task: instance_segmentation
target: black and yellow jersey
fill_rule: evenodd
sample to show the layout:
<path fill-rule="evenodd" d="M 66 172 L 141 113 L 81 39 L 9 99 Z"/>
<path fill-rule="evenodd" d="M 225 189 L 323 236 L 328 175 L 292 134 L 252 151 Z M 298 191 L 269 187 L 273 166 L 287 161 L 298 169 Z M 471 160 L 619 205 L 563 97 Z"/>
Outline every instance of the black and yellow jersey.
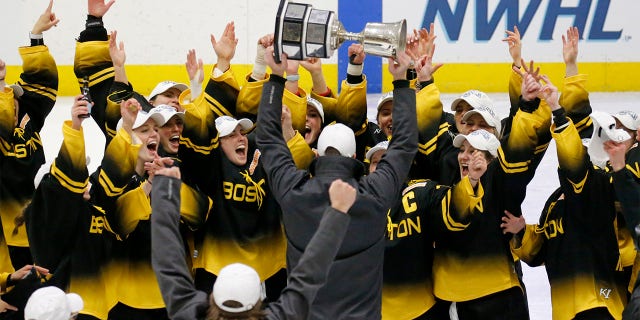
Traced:
<path fill-rule="evenodd" d="M 428 224 L 431 219 L 430 215 L 441 214 L 450 208 L 441 206 L 450 204 L 451 191 L 449 187 L 442 186 L 431 180 L 411 181 L 403 191 L 399 203 L 388 212 L 386 240 L 383 274 L 382 301 L 382 319 L 405 320 L 413 319 L 423 314 L 431 308 L 436 302 L 433 292 L 432 270 L 433 258 L 433 230 Z"/>
<path fill-rule="evenodd" d="M 202 168 L 200 175 L 209 176 L 211 189 L 207 189 L 207 193 L 212 200 L 214 205 L 204 228 L 196 234 L 196 248 L 198 255 L 194 262 L 194 268 L 202 268 L 213 274 L 217 274 L 221 268 L 230 263 L 239 262 L 249 265 L 255 269 L 263 281 L 285 267 L 286 239 L 281 225 L 280 208 L 273 196 L 266 180 L 267 176 L 260 161 L 260 150 L 256 149 L 252 134 L 249 139 L 247 163 L 243 166 L 238 166 L 230 162 L 220 148 L 213 149 L 208 168 Z"/>
<path fill-rule="evenodd" d="M 42 142 L 39 132 L 43 125 L 46 117 L 54 106 L 57 97 L 58 81 L 58 76 L 56 64 L 47 47 L 43 45 L 28 47 L 20 47 L 19 51 L 23 62 L 23 70 L 17 83 L 23 88 L 24 93 L 19 100 L 19 111 L 18 118 L 20 125 L 15 126 L 15 110 L 12 92 L 4 88 L 0 96 L 0 147 L 1 155 L 0 164 L 2 168 L 0 175 L 0 214 L 5 242 L 8 246 L 28 247 L 28 241 L 24 225 L 16 229 L 14 220 L 24 209 L 29 202 L 34 192 L 34 177 L 45 160 Z"/>
<path fill-rule="evenodd" d="M 626 163 L 624 170 L 620 170 L 612 173 L 613 177 L 613 182 L 617 200 L 619 201 L 621 212 L 624 217 L 625 223 L 625 228 L 627 228 L 628 235 L 632 237 L 636 248 L 640 245 L 640 240 L 635 229 L 640 222 L 640 150 L 637 143 L 627 152 L 625 161 Z M 637 285 L 637 279 L 640 268 L 640 255 L 636 255 L 634 261 L 630 280 L 627 287 L 628 292 L 633 292 Z M 624 260 L 623 255 L 621 252 L 621 260 Z"/>
<path fill-rule="evenodd" d="M 257 118 L 259 104 L 264 84 L 269 80 L 269 76 L 262 80 L 247 82 L 240 91 L 237 97 L 235 117 L 245 117 L 255 122 Z M 291 112 L 291 118 L 293 129 L 304 133 L 306 120 L 307 100 L 307 93 L 300 88 L 299 93 L 295 93 L 285 90 L 283 98 L 283 105 L 287 106 Z M 247 79 L 251 76 L 248 74 Z"/>
<path fill-rule="evenodd" d="M 557 132 L 552 133 L 556 141 L 559 163 L 560 188 L 554 192 L 545 205 L 539 221 L 538 225 L 528 225 L 520 245 L 514 244 L 514 252 L 524 261 L 532 265 L 545 265 L 551 287 L 552 311 L 553 319 L 573 319 L 577 313 L 604 306 L 615 319 L 620 319 L 626 298 L 625 290 L 616 286 L 615 277 L 616 270 L 621 270 L 615 226 L 614 221 L 616 217 L 614 192 L 610 173 L 591 164 L 582 145 L 577 128 L 570 122 L 568 126 Z"/>
<path fill-rule="evenodd" d="M 423 88 L 421 88 L 416 97 L 416 109 L 417 115 L 419 140 L 418 149 L 410 174 L 413 179 L 433 179 L 443 185 L 452 185 L 459 180 L 459 171 L 456 160 L 454 166 L 452 161 L 447 161 L 451 154 L 457 154 L 457 149 L 452 146 L 452 136 L 449 132 L 450 125 L 447 121 L 440 98 L 440 92 L 435 83 L 431 83 Z"/>
<path fill-rule="evenodd" d="M 116 239 L 108 223 L 104 210 L 83 199 L 83 194 L 88 185 L 89 178 L 87 173 L 83 130 L 73 130 L 69 120 L 63 124 L 63 142 L 58 155 L 51 167 L 50 172 L 45 175 L 40 183 L 30 204 L 25 211 L 25 217 L 34 263 L 50 270 L 53 275 L 49 283 L 57 286 L 68 292 L 73 292 L 83 296 L 84 308 L 80 313 L 106 320 L 108 311 L 115 303 L 107 293 L 106 284 L 114 280 L 106 277 L 106 268 L 110 259 L 112 242 Z"/>
<path fill-rule="evenodd" d="M 467 176 L 461 180 L 452 196 L 452 204 L 463 203 L 465 197 L 472 199 L 469 209 L 459 208 L 434 219 L 435 232 L 434 277 L 434 292 L 437 298 L 449 301 L 467 301 L 476 299 L 514 287 L 520 287 L 518 277 L 508 243 L 509 237 L 504 235 L 500 227 L 503 212 L 507 210 L 517 215 L 521 215 L 520 208 L 531 175 L 528 170 L 533 170 L 531 159 L 538 143 L 537 132 L 549 127 L 550 119 L 548 110 L 539 109 L 530 113 L 519 110 L 514 117 L 514 125 L 508 138 L 498 150 L 498 158 L 490 163 L 476 190 L 472 189 Z"/>
<path fill-rule="evenodd" d="M 113 231 L 124 240 L 114 243 L 112 261 L 107 274 L 114 279 L 107 288 L 117 301 L 137 309 L 155 309 L 165 307 L 151 264 L 150 221 L 151 211 L 150 196 L 145 193 L 142 185 L 147 182 L 145 177 L 140 176 L 135 170 L 140 145 L 132 144 L 130 135 L 121 128 L 108 146 L 100 168 L 92 177 L 95 182 L 92 194 L 105 210 Z M 181 215 L 185 223 L 195 229 L 202 225 L 212 204 L 206 196 L 184 185 L 180 195 L 186 200 L 182 202 Z"/>

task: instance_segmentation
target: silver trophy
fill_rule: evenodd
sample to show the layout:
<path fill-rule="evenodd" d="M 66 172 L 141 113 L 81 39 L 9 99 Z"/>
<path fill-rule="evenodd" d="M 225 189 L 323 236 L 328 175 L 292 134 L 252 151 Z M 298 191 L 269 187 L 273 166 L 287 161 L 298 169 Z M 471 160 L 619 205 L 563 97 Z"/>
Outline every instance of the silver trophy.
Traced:
<path fill-rule="evenodd" d="M 353 40 L 363 44 L 365 53 L 383 57 L 395 57 L 397 51 L 404 51 L 406 47 L 406 19 L 393 23 L 367 23 L 363 31 L 359 33 L 347 32 L 333 11 L 315 9 L 309 4 L 290 2 L 286 0 L 281 0 L 277 15 L 274 36 L 274 47 L 275 59 L 279 62 L 280 53 L 287 53 L 288 59 L 297 60 L 303 60 L 309 58 L 329 58 L 338 47 L 346 40 Z"/>

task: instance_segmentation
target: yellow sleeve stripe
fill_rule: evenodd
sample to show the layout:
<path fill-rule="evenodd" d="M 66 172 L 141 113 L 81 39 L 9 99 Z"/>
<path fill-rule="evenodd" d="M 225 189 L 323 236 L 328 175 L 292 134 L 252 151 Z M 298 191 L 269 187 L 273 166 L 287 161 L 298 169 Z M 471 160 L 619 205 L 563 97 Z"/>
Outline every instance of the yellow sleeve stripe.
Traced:
<path fill-rule="evenodd" d="M 418 144 L 419 152 L 424 153 L 422 154 L 428 155 L 435 151 L 439 137 L 448 132 L 449 128 L 449 125 L 445 123 L 441 125 L 438 133 L 436 137 L 434 137 L 428 141 L 424 144 Z"/>
<path fill-rule="evenodd" d="M 504 172 L 509 173 L 518 173 L 523 172 L 527 170 L 530 163 L 530 160 L 529 160 L 522 162 L 516 162 L 512 163 L 508 162 L 505 158 L 504 152 L 502 148 L 498 148 L 498 154 L 499 162 Z"/>
<path fill-rule="evenodd" d="M 100 184 L 103 188 L 107 196 L 112 197 L 117 196 L 123 193 L 125 187 L 119 188 L 115 187 L 110 179 L 109 179 L 104 170 L 101 169 L 99 175 L 99 182 Z"/>
<path fill-rule="evenodd" d="M 356 136 L 358 136 L 366 132 L 368 125 L 368 121 L 366 118 L 365 120 L 361 127 L 358 131 L 353 134 Z"/>
<path fill-rule="evenodd" d="M 219 144 L 218 140 L 216 135 L 216 138 L 212 139 L 210 145 L 208 146 L 200 146 L 192 142 L 189 138 L 181 137 L 180 140 L 180 144 L 181 144 L 190 149 L 191 149 L 196 152 L 206 155 L 210 154 L 213 149 L 217 148 Z"/>
<path fill-rule="evenodd" d="M 450 215 L 450 210 L 451 190 L 448 190 L 445 196 L 442 200 L 441 204 L 441 208 L 443 220 L 448 230 L 455 231 L 461 231 L 465 229 L 469 224 L 463 224 L 455 221 Z"/>
<path fill-rule="evenodd" d="M 212 111 L 219 116 L 227 115 L 228 116 L 233 116 L 229 111 L 216 100 L 207 94 L 205 92 L 205 99 L 209 104 Z"/>
<path fill-rule="evenodd" d="M 538 154 L 546 151 L 550 143 L 545 143 L 547 144 L 540 145 L 535 148 L 534 153 L 534 154 Z"/>
<path fill-rule="evenodd" d="M 40 85 L 23 82 L 24 81 L 20 80 L 18 82 L 21 87 L 25 90 L 40 95 L 44 96 L 54 101 L 56 100 L 57 94 L 57 90 Z"/>
<path fill-rule="evenodd" d="M 117 132 L 116 130 L 109 128 L 106 124 L 105 127 L 106 131 L 109 136 L 109 137 L 114 138 Z"/>
<path fill-rule="evenodd" d="M 587 117 L 577 123 L 575 123 L 575 126 L 578 131 L 579 132 L 588 128 L 591 126 L 592 126 L 592 121 L 591 117 L 587 116 Z"/>
<path fill-rule="evenodd" d="M 572 186 L 573 190 L 575 194 L 580 194 L 582 191 L 589 174 L 589 171 L 587 170 L 582 180 L 576 183 L 575 183 L 569 179 L 567 179 L 570 183 Z"/>
<path fill-rule="evenodd" d="M 97 84 L 101 82 L 114 76 L 115 72 L 113 67 L 109 67 L 94 74 L 89 77 L 89 85 L 92 86 Z M 77 78 L 78 80 L 79 85 L 82 85 L 83 79 L 84 78 Z"/>
<path fill-rule="evenodd" d="M 57 166 L 55 160 L 51 167 L 50 173 L 58 180 L 61 185 L 70 191 L 78 194 L 82 194 L 85 190 L 88 184 L 88 177 L 83 181 L 76 181 L 69 177 L 60 170 Z"/>

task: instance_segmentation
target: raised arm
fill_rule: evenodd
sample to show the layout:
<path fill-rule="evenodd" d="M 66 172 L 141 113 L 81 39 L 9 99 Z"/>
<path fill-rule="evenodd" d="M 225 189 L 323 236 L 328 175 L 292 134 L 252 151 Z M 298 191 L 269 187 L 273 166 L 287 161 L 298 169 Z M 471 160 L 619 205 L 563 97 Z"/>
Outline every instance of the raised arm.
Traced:
<path fill-rule="evenodd" d="M 65 121 L 62 127 L 63 139 L 58 155 L 51 166 L 50 172 L 44 176 L 33 196 L 30 206 L 25 210 L 25 218 L 31 251 L 36 264 L 44 266 L 54 271 L 60 266 L 62 260 L 73 246 L 78 232 L 85 232 L 84 230 L 80 231 L 78 221 L 88 207 L 84 204 L 83 195 L 88 187 L 88 172 L 86 166 L 85 146 L 82 126 L 83 118 L 78 116 L 87 112 L 87 101 L 81 100 L 82 96 L 76 96 L 71 111 L 71 120 Z"/>
<path fill-rule="evenodd" d="M 48 6 L 45 10 L 39 17 L 30 33 L 31 45 L 27 47 L 20 47 L 19 50 L 23 63 L 22 67 L 23 71 L 17 83 L 24 90 L 24 94 L 20 98 L 20 113 L 18 116 L 18 121 L 23 121 L 22 117 L 25 113 L 31 118 L 29 122 L 33 131 L 39 132 L 43 125 L 46 117 L 52 109 L 55 103 L 57 97 L 58 81 L 58 74 L 56 64 L 48 49 L 44 44 L 43 33 L 58 24 L 59 20 L 52 10 L 53 0 L 51 0 Z"/>
<path fill-rule="evenodd" d="M 280 64 L 275 62 L 273 56 L 273 47 L 268 47 L 265 53 L 265 60 L 272 70 L 272 74 L 269 80 L 264 85 L 258 113 L 258 120 L 256 132 L 256 141 L 262 153 L 262 163 L 269 176 L 269 182 L 276 198 L 280 197 L 295 184 L 295 180 L 300 179 L 306 175 L 303 171 L 296 173 L 295 166 L 291 154 L 283 138 L 281 118 L 282 116 L 282 99 L 284 91 L 284 85 L 286 80 L 283 78 L 287 65 L 287 60 L 284 53 Z"/>
<path fill-rule="evenodd" d="M 103 23 L 103 18 L 108 12 L 115 1 L 111 0 L 105 2 L 105 0 L 88 0 L 88 13 L 84 29 L 77 39 L 74 58 L 74 73 L 81 85 L 84 78 L 88 78 L 89 82 L 90 93 L 94 104 L 91 109 L 91 116 L 104 134 L 108 138 L 107 129 L 108 126 L 106 116 L 107 102 L 107 98 L 114 79 L 114 70 L 112 61 L 109 52 L 109 37 Z M 113 126 L 115 129 L 115 122 Z"/>
<path fill-rule="evenodd" d="M 151 202 L 152 211 L 151 220 L 151 241 L 152 245 L 151 252 L 152 265 L 157 278 L 169 317 L 173 319 L 203 319 L 209 306 L 209 300 L 206 293 L 196 290 L 189 268 L 186 262 L 189 258 L 186 254 L 182 236 L 180 232 L 180 210 L 181 202 L 180 191 L 181 187 L 180 170 L 176 167 L 159 170 L 154 181 Z M 169 251 L 173 254 L 165 254 Z"/>
<path fill-rule="evenodd" d="M 389 58 L 389 69 L 394 79 L 394 106 L 393 115 L 395 128 L 388 151 L 377 166 L 376 171 L 365 178 L 370 191 L 382 201 L 384 207 L 391 207 L 394 201 L 398 199 L 403 184 L 407 178 L 412 162 L 417 151 L 418 132 L 416 116 L 416 98 L 415 91 L 409 87 L 409 82 L 406 77 L 406 72 L 409 67 L 410 57 L 404 52 L 397 52 L 397 60 Z"/>
<path fill-rule="evenodd" d="M 195 100 L 202 92 L 202 86 L 204 79 L 204 65 L 202 59 L 197 59 L 195 49 L 190 49 L 187 54 L 187 60 L 185 63 L 186 70 L 190 81 L 191 97 L 191 101 Z"/>

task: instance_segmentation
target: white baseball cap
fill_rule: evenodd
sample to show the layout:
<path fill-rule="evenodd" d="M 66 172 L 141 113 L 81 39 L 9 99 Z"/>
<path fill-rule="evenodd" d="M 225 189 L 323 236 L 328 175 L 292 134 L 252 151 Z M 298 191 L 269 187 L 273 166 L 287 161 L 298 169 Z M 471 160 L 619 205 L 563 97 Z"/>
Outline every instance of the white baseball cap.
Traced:
<path fill-rule="evenodd" d="M 455 112 L 457 105 L 462 101 L 466 101 L 473 109 L 483 106 L 493 107 L 493 102 L 484 92 L 477 90 L 469 90 L 464 93 L 458 98 L 453 101 L 451 105 L 451 110 Z"/>
<path fill-rule="evenodd" d="M 387 150 L 389 145 L 389 141 L 383 141 L 376 144 L 376 145 L 368 150 L 365 156 L 367 160 L 371 160 L 371 159 L 375 153 L 381 150 Z"/>
<path fill-rule="evenodd" d="M 163 120 L 164 120 L 161 114 L 157 113 L 149 113 L 142 110 L 140 110 L 137 114 L 134 124 L 133 123 L 132 129 L 136 129 L 143 125 L 150 118 L 154 120 L 156 124 L 160 126 Z"/>
<path fill-rule="evenodd" d="M 638 113 L 632 112 L 634 111 L 625 110 L 612 115 L 613 117 L 619 121 L 626 128 L 633 131 L 640 129 L 640 119 L 637 114 Z"/>
<path fill-rule="evenodd" d="M 489 106 L 481 105 L 483 106 L 474 107 L 474 109 L 470 110 L 463 115 L 462 121 L 467 121 L 472 115 L 477 114 L 481 115 L 482 117 L 488 125 L 496 129 L 496 132 L 501 133 L 501 120 L 497 116 L 494 110 Z"/>
<path fill-rule="evenodd" d="M 250 130 L 253 126 L 253 122 L 246 118 L 244 118 L 237 120 L 235 118 L 228 116 L 221 116 L 215 119 L 215 123 L 216 129 L 219 133 L 219 137 L 224 137 L 232 133 L 236 128 L 239 124 L 241 126 L 242 130 L 246 131 Z"/>
<path fill-rule="evenodd" d="M 140 109 L 133 124 L 132 129 L 136 129 L 143 125 L 145 123 L 146 123 L 149 118 L 151 118 L 155 121 L 158 126 L 161 126 L 161 124 L 164 120 L 162 115 L 158 113 L 153 113 L 155 114 L 148 113 Z M 124 119 L 120 118 L 116 126 L 116 131 L 120 130 L 122 128 L 123 124 L 123 120 Z"/>
<path fill-rule="evenodd" d="M 226 266 L 221 269 L 213 286 L 212 294 L 216 305 L 221 309 L 228 312 L 235 313 L 244 312 L 253 309 L 258 302 L 264 298 L 264 293 L 260 278 L 256 271 L 252 268 L 246 265 L 239 263 L 234 263 Z M 237 302 L 241 306 L 233 307 L 224 303 L 229 301 Z"/>
<path fill-rule="evenodd" d="M 460 134 L 455 137 L 453 143 L 454 147 L 458 148 L 462 146 L 462 145 L 465 140 L 469 142 L 475 149 L 480 150 L 487 151 L 496 158 L 498 155 L 497 151 L 500 146 L 500 142 L 499 141 L 494 134 L 490 133 L 483 129 L 480 129 L 466 135 Z"/>
<path fill-rule="evenodd" d="M 379 111 L 383 104 L 389 101 L 393 101 L 393 90 L 382 95 L 379 99 L 377 103 L 377 110 Z"/>
<path fill-rule="evenodd" d="M 54 286 L 47 286 L 39 289 L 33 292 L 29 298 L 24 309 L 24 320 L 68 320 L 72 315 L 77 313 L 82 310 L 84 306 L 82 298 L 78 295 L 74 293 L 66 294 L 60 289 Z"/>
<path fill-rule="evenodd" d="M 156 106 L 149 111 L 149 115 L 155 114 L 159 114 L 161 117 L 161 121 L 157 124 L 160 126 L 164 126 L 173 116 L 177 116 L 184 120 L 185 114 L 184 112 L 177 111 L 176 108 L 165 104 L 161 104 Z"/>
<path fill-rule="evenodd" d="M 172 88 L 176 88 L 177 89 L 181 92 L 185 91 L 188 87 L 186 84 L 174 82 L 175 81 L 166 80 L 168 81 L 163 81 L 157 84 L 151 92 L 149 96 L 149 101 L 153 100 L 156 96 Z"/>
<path fill-rule="evenodd" d="M 355 136 L 353 131 L 346 125 L 339 123 L 326 126 L 322 131 L 317 142 L 317 148 L 319 156 L 324 156 L 327 148 L 332 147 L 339 151 L 342 156 L 351 157 L 355 154 L 356 149 Z"/>
<path fill-rule="evenodd" d="M 325 119 L 323 107 L 321 103 L 317 100 L 309 96 L 307 96 L 307 105 L 309 105 L 316 109 L 319 114 L 320 114 L 322 121 L 323 124 Z"/>
<path fill-rule="evenodd" d="M 604 142 L 611 140 L 618 142 L 621 142 L 631 138 L 631 137 L 627 132 L 622 129 L 616 129 L 616 122 L 614 116 L 604 112 L 599 111 L 595 111 L 590 114 L 590 116 L 593 122 L 593 133 L 588 146 L 588 153 L 592 162 L 600 165 L 605 163 L 610 158 L 604 149 Z"/>

